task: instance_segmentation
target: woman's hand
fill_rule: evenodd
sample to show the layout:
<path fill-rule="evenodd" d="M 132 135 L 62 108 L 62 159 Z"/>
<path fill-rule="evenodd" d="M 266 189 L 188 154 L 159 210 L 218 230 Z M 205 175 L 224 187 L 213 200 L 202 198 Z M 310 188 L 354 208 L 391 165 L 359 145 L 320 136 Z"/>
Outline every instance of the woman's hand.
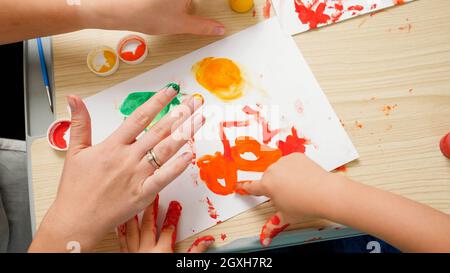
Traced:
<path fill-rule="evenodd" d="M 64 251 L 68 242 L 79 242 L 82 251 L 90 251 L 108 232 L 135 215 L 152 203 L 159 191 L 181 174 L 191 162 L 193 156 L 191 152 L 187 152 L 165 164 L 195 133 L 204 124 L 204 117 L 200 114 L 191 116 L 202 103 L 202 98 L 190 97 L 186 99 L 140 138 L 136 139 L 152 121 L 155 116 L 179 93 L 170 85 L 159 92 L 139 108 L 109 137 L 98 145 L 91 146 L 91 132 L 90 117 L 85 105 L 79 97 L 68 96 L 68 102 L 71 109 L 72 119 L 69 147 L 56 199 L 50 208 L 42 222 L 29 251 Z M 164 164 L 157 172 L 153 164 L 147 159 L 147 152 L 152 148 L 160 164 Z"/>
<path fill-rule="evenodd" d="M 188 14 L 191 7 L 192 0 L 129 0 L 125 1 L 103 0 L 97 0 L 87 4 L 94 6 L 86 8 L 87 20 L 91 24 L 85 27 L 92 27 L 108 29 L 131 30 L 155 35 L 160 34 L 175 34 L 188 33 L 202 35 L 222 35 L 226 32 L 224 26 L 218 22 L 213 20 Z"/>
<path fill-rule="evenodd" d="M 273 238 L 286 228 L 291 223 L 307 218 L 313 218 L 324 217 L 324 209 L 329 201 L 333 199 L 332 192 L 335 185 L 339 184 L 339 177 L 335 174 L 327 172 L 303 154 L 298 153 L 294 153 L 290 155 L 282 158 L 277 162 L 269 167 L 260 181 L 251 182 L 240 184 L 240 189 L 247 193 L 258 196 L 262 195 L 270 197 L 278 212 L 272 217 L 267 222 L 263 227 L 260 236 L 260 241 L 263 246 L 269 246 Z"/>
<path fill-rule="evenodd" d="M 169 206 L 166 214 L 164 223 L 158 238 L 157 233 L 158 206 L 159 198 L 157 196 L 154 202 L 144 210 L 140 223 L 137 215 L 117 228 L 117 233 L 119 237 L 120 249 L 122 253 L 173 253 L 177 234 L 177 229 L 178 221 L 182 211 L 181 205 L 177 201 L 172 201 Z M 193 244 L 187 251 L 189 253 L 201 253 L 206 251 L 215 241 L 214 237 L 210 236 L 205 236 L 196 240 Z"/>

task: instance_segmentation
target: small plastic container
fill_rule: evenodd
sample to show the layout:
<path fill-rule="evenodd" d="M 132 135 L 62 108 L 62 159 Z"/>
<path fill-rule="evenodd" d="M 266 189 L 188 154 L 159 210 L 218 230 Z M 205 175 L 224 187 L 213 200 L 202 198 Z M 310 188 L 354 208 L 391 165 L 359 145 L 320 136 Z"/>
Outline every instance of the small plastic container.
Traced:
<path fill-rule="evenodd" d="M 148 45 L 145 39 L 137 35 L 128 35 L 121 39 L 118 44 L 117 49 L 118 55 L 121 61 L 127 64 L 134 65 L 142 63 L 146 58 L 148 54 Z"/>
<path fill-rule="evenodd" d="M 449 133 L 441 139 L 440 144 L 440 148 L 442 153 L 448 158 L 450 158 L 450 133 Z"/>
<path fill-rule="evenodd" d="M 61 119 L 53 122 L 49 127 L 47 131 L 47 140 L 50 147 L 58 151 L 66 151 L 68 150 L 70 135 L 70 131 L 71 121 L 66 119 Z"/>
<path fill-rule="evenodd" d="M 101 46 L 94 49 L 88 54 L 87 59 L 87 65 L 91 72 L 98 76 L 105 77 L 114 74 L 118 70 L 120 61 L 117 52 L 113 49 L 109 47 L 105 46 Z"/>

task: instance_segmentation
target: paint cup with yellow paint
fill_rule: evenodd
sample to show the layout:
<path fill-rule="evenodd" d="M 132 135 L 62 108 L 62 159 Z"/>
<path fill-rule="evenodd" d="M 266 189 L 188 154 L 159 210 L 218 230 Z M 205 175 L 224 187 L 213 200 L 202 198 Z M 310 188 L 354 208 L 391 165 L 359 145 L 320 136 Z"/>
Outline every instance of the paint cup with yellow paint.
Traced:
<path fill-rule="evenodd" d="M 115 50 L 109 47 L 105 46 L 101 46 L 92 50 L 87 57 L 87 65 L 91 72 L 98 76 L 105 77 L 111 75 L 117 71 L 119 67 L 119 59 L 118 55 Z"/>
<path fill-rule="evenodd" d="M 254 6 L 254 1 L 252 0 L 229 0 L 230 6 L 233 11 L 240 13 L 245 13 L 251 10 Z"/>

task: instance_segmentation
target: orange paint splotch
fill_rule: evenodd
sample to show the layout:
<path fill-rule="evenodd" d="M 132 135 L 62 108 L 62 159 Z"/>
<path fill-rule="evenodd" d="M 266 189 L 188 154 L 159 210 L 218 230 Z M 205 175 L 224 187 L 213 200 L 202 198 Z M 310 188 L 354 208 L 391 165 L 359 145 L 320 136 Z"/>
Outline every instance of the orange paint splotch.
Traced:
<path fill-rule="evenodd" d="M 244 79 L 241 70 L 238 65 L 231 60 L 226 58 L 220 58 L 208 57 L 195 64 L 192 68 L 197 82 L 210 92 L 220 99 L 226 101 L 236 100 L 244 95 L 243 88 Z"/>
<path fill-rule="evenodd" d="M 355 121 L 355 126 L 360 129 L 362 129 L 364 127 L 363 124 L 358 121 Z"/>
<path fill-rule="evenodd" d="M 340 172 L 347 172 L 347 166 L 345 165 L 343 165 L 335 169 L 335 171 Z"/>
<path fill-rule="evenodd" d="M 304 153 L 306 149 L 305 145 L 309 143 L 308 139 L 303 138 L 299 138 L 297 134 L 297 130 L 293 127 L 292 128 L 292 134 L 287 136 L 285 141 L 280 140 L 277 144 L 278 147 L 281 151 L 283 156 L 286 156 L 292 153 Z"/>
<path fill-rule="evenodd" d="M 388 116 L 392 113 L 390 112 L 399 106 L 396 104 L 392 105 L 387 105 L 383 106 L 382 112 L 383 111 L 385 116 Z"/>

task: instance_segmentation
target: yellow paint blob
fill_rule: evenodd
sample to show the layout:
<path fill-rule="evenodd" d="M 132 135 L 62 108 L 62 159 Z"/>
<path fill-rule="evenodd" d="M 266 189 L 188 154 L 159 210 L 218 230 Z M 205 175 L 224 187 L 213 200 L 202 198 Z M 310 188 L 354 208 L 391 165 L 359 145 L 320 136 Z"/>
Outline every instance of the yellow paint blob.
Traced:
<path fill-rule="evenodd" d="M 242 87 L 244 80 L 240 69 L 232 60 L 225 58 L 221 58 L 207 57 L 193 66 L 193 71 L 195 75 L 197 82 L 213 94 L 224 101 L 228 101 L 240 98 L 243 94 Z"/>
<path fill-rule="evenodd" d="M 251 10 L 254 6 L 254 1 L 252 0 L 230 0 L 229 3 L 230 3 L 230 7 L 236 12 L 241 13 L 245 13 Z"/>

